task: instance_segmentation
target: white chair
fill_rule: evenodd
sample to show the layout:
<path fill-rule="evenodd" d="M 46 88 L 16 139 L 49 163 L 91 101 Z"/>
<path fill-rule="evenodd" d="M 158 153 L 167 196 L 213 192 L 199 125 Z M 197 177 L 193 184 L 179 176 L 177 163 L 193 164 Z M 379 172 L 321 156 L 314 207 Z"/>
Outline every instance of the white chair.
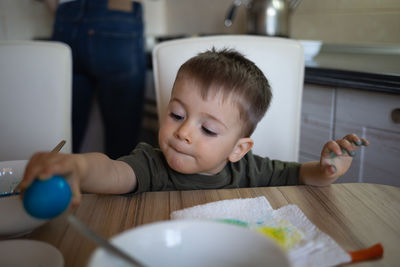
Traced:
<path fill-rule="evenodd" d="M 28 159 L 36 151 L 49 151 L 62 140 L 67 140 L 61 152 L 71 152 L 71 117 L 72 77 L 71 52 L 69 46 L 56 42 L 26 41 L 1 41 L 0 46 L 0 161 Z"/>
<path fill-rule="evenodd" d="M 263 71 L 270 83 L 273 95 L 271 105 L 265 116 L 259 124 L 252 136 L 255 142 L 253 152 L 261 156 L 267 156 L 271 158 L 289 161 L 298 161 L 299 149 L 301 102 L 303 85 L 304 67 L 303 49 L 300 43 L 294 40 L 261 36 L 237 35 L 222 35 L 220 36 L 187 38 L 164 42 L 156 45 L 153 51 L 153 65 L 157 105 L 159 118 L 164 117 L 177 71 L 186 60 L 213 47 L 217 48 L 233 48 L 240 52 L 253 62 Z"/>

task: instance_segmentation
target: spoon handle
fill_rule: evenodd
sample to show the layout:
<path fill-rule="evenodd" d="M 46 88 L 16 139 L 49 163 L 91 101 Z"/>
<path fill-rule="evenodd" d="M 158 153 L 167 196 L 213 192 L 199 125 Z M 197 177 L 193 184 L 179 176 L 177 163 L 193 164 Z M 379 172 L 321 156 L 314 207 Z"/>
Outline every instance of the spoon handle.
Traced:
<path fill-rule="evenodd" d="M 65 140 L 62 140 L 58 145 L 51 150 L 51 152 L 55 152 L 55 153 L 59 152 L 66 142 Z"/>
<path fill-rule="evenodd" d="M 93 241 L 98 245 L 117 256 L 123 259 L 127 262 L 134 265 L 135 266 L 145 266 L 139 262 L 123 251 L 115 246 L 110 242 L 90 229 L 90 228 L 80 221 L 74 216 L 74 215 L 70 214 L 68 216 L 68 220 L 71 225 L 82 234 L 88 238 Z"/>

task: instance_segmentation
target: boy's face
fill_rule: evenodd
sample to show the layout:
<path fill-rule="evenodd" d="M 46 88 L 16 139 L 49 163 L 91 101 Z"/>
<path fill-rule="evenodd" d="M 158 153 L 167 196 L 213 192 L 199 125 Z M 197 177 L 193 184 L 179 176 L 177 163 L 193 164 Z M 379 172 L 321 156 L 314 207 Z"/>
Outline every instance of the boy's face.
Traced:
<path fill-rule="evenodd" d="M 168 107 L 167 115 L 162 122 L 159 134 L 159 141 L 160 147 L 170 167 L 178 172 L 188 174 L 198 173 L 209 174 L 215 174 L 221 171 L 228 161 L 237 161 L 252 147 L 252 141 L 248 138 L 239 138 L 242 130 L 237 106 L 227 99 L 223 102 L 221 92 L 215 95 L 211 92 L 207 100 L 203 100 L 200 94 L 200 90 L 192 79 L 180 79 L 175 83 L 172 95 Z"/>

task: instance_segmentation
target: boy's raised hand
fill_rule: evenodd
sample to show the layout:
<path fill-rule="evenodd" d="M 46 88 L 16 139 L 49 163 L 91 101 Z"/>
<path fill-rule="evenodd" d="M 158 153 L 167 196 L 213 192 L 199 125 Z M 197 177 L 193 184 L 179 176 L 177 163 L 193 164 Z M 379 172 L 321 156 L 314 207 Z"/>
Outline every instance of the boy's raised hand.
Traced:
<path fill-rule="evenodd" d="M 320 165 L 322 169 L 326 176 L 332 178 L 336 178 L 346 173 L 350 167 L 353 158 L 356 154 L 357 149 L 362 146 L 368 146 L 369 142 L 364 138 L 360 138 L 355 134 L 348 134 L 342 139 L 335 141 L 330 141 L 325 144 L 322 150 L 320 161 Z"/>
<path fill-rule="evenodd" d="M 22 195 L 25 190 L 30 186 L 35 179 L 45 180 L 50 178 L 54 175 L 60 175 L 67 179 L 70 185 L 73 196 L 71 204 L 75 205 L 79 204 L 81 199 L 80 184 L 80 163 L 79 154 L 67 154 L 51 152 L 38 152 L 33 155 L 26 166 L 23 178 L 17 187 L 17 189 L 21 190 Z"/>

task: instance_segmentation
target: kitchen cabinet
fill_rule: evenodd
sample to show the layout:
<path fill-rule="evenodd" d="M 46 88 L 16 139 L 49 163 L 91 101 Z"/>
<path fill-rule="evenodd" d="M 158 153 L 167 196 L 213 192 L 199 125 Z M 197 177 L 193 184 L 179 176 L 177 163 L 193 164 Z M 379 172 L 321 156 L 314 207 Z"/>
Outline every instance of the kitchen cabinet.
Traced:
<path fill-rule="evenodd" d="M 303 162 L 319 159 L 322 147 L 326 142 L 328 140 L 333 139 L 334 111 L 335 89 L 325 86 L 320 86 L 309 84 L 305 84 L 303 92 L 301 123 L 300 149 L 299 160 Z"/>
<path fill-rule="evenodd" d="M 337 180 L 338 183 L 345 182 L 365 182 L 386 184 L 400 186 L 400 123 L 396 123 L 391 114 L 400 110 L 400 94 L 396 94 L 381 92 L 335 87 L 305 84 L 303 98 L 300 150 L 300 161 L 318 160 L 323 144 L 330 139 L 339 139 L 349 133 L 355 133 L 360 136 L 368 139 L 372 144 L 368 147 L 361 147 L 357 152 L 350 170 L 343 176 Z"/>

